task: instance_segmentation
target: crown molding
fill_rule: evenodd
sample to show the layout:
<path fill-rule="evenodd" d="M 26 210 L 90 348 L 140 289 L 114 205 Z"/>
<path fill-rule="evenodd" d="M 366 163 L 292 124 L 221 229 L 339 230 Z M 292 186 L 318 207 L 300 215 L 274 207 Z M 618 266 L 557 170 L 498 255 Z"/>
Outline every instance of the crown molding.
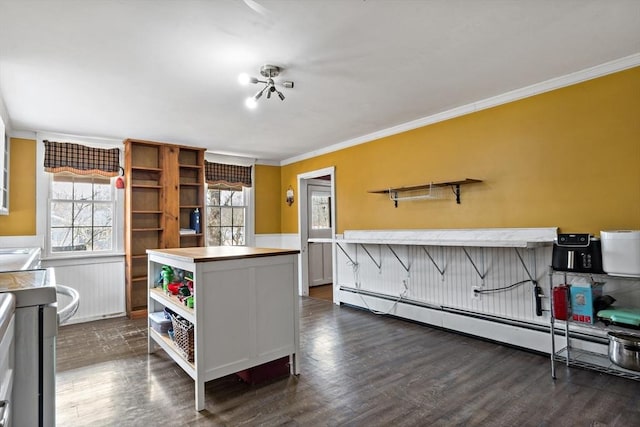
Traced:
<path fill-rule="evenodd" d="M 378 131 L 296 156 L 285 159 L 280 162 L 280 166 L 283 166 L 372 141 L 461 116 L 558 89 L 617 72 L 640 65 L 640 52 L 628 56 L 559 77 L 551 79 L 468 104 Z"/>

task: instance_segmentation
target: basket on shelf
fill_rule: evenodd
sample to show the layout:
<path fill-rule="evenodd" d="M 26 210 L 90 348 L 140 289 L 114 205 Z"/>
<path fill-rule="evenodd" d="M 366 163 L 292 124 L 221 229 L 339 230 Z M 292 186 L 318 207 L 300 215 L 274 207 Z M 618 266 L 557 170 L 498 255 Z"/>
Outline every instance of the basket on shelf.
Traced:
<path fill-rule="evenodd" d="M 194 327 L 192 323 L 181 317 L 175 314 L 171 316 L 174 336 L 174 342 L 176 345 L 179 352 L 190 362 L 194 362 Z"/>

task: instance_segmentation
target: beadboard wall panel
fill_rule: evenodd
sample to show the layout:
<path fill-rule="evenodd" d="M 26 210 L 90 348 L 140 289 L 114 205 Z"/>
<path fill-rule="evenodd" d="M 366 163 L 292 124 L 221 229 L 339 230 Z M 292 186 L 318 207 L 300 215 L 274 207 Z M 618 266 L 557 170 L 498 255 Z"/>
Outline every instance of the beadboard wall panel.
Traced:
<path fill-rule="evenodd" d="M 474 295 L 474 288 L 484 290 L 501 288 L 533 278 L 538 281 L 544 292 L 547 282 L 547 268 L 551 255 L 551 247 L 539 247 L 534 249 L 512 248 L 446 247 L 410 245 L 358 244 L 340 242 L 337 251 L 337 271 L 339 285 L 410 300 L 429 305 L 447 307 L 500 317 L 547 324 L 546 316 L 537 316 L 535 312 L 534 283 L 526 282 L 504 291 Z M 548 300 L 543 300 L 543 309 L 549 309 Z"/>
<path fill-rule="evenodd" d="M 55 267 L 56 282 L 74 289 L 80 294 L 79 307 L 77 312 L 67 323 L 78 323 L 112 317 L 125 316 L 124 257 L 118 257 L 71 259 L 43 260 L 42 265 L 46 267 Z M 58 294 L 58 307 L 64 307 L 69 301 L 68 297 Z"/>

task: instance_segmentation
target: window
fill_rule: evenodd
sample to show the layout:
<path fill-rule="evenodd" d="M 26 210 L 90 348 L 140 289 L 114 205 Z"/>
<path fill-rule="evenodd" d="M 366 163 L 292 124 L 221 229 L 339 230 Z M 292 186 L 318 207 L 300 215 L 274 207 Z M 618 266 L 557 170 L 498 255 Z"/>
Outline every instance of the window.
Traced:
<path fill-rule="evenodd" d="M 206 219 L 207 223 L 206 232 L 207 246 L 232 246 L 245 245 L 246 241 L 246 232 L 247 204 L 248 197 L 247 191 L 241 188 L 225 188 L 216 187 L 207 189 L 207 212 Z"/>
<path fill-rule="evenodd" d="M 308 198 L 308 236 L 311 238 L 330 238 L 332 225 L 331 222 L 331 198 L 330 187 L 323 184 L 319 185 L 312 184 L 307 186 Z"/>
<path fill-rule="evenodd" d="M 110 178 L 81 176 L 59 173 L 53 175 L 51 182 L 50 213 L 50 244 L 51 252 L 100 251 L 113 251 L 115 201 Z"/>

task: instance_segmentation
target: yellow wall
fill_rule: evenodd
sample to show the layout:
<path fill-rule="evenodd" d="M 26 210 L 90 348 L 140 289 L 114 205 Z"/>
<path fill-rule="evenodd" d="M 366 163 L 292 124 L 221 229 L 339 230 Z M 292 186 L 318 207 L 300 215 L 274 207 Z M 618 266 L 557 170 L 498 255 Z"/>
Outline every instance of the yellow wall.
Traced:
<path fill-rule="evenodd" d="M 256 234 L 276 234 L 280 233 L 280 200 L 284 198 L 284 192 L 280 192 L 280 167 L 275 166 L 255 165 L 255 184 L 254 182 L 256 210 L 255 227 Z"/>
<path fill-rule="evenodd" d="M 24 236 L 36 234 L 36 141 L 16 138 L 11 138 L 10 145 L 9 212 L 7 216 L 0 215 L 0 236 Z"/>
<path fill-rule="evenodd" d="M 604 229 L 640 229 L 640 66 L 632 69 L 507 104 L 299 162 L 282 167 L 281 191 L 290 184 L 297 188 L 297 174 L 331 166 L 336 166 L 337 233 L 352 229 L 474 228 L 479 227 L 536 227 L 559 226 L 563 232 L 589 232 L 597 234 Z M 395 208 L 385 195 L 369 194 L 367 190 L 466 178 L 482 179 L 484 183 L 462 186 L 462 203 L 457 206 L 450 192 L 444 200 L 405 201 Z M 283 233 L 297 233 L 297 209 L 286 207 L 284 199 L 280 202 Z"/>
<path fill-rule="evenodd" d="M 349 229 L 456 228 L 479 227 L 534 227 L 557 226 L 566 232 L 590 232 L 598 235 L 601 229 L 640 229 L 640 80 L 640 67 L 628 70 L 522 100 L 281 167 L 256 165 L 255 176 L 256 218 L 255 230 L 257 234 L 297 233 L 297 205 L 287 206 L 284 199 L 284 191 L 291 184 L 297 192 L 297 174 L 332 166 L 336 167 L 337 229 L 339 233 Z M 36 208 L 35 186 L 36 174 L 36 141 L 13 138 L 11 142 L 10 215 L 0 217 L 0 236 L 36 235 Z M 457 205 L 449 193 L 445 199 L 400 202 L 398 209 L 384 195 L 368 194 L 367 190 L 468 177 L 481 179 L 485 182 L 462 187 L 462 204 Z"/>

